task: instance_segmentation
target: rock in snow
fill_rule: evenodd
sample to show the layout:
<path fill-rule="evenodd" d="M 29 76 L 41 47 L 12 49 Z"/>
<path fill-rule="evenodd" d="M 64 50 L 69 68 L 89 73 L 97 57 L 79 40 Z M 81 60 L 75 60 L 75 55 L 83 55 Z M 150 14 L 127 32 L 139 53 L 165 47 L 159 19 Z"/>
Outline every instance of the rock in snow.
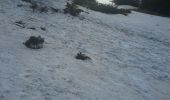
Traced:
<path fill-rule="evenodd" d="M 85 10 L 90 14 L 83 13 L 79 16 L 85 18 L 81 21 L 79 17 L 73 17 L 61 12 L 57 13 L 46 13 L 34 12 L 29 8 L 29 4 L 20 0 L 0 0 L 0 100 L 170 100 L 170 18 L 161 17 L 134 12 L 128 16 L 119 15 L 109 15 L 89 10 Z M 22 43 L 31 36 L 38 36 L 39 34 L 46 39 L 43 49 L 33 50 L 26 48 Z M 66 2 L 65 0 L 34 0 L 39 1 L 44 5 L 58 9 L 63 9 Z M 78 51 L 89 55 L 92 59 L 91 61 L 85 61 L 77 60 L 74 58 Z M 24 22 L 24 27 L 18 27 L 15 22 L 22 21 Z M 35 27 L 37 30 L 30 30 L 29 27 Z M 45 31 L 41 30 L 41 27 L 46 27 Z M 17 5 L 24 5 L 21 7 L 17 7 Z"/>

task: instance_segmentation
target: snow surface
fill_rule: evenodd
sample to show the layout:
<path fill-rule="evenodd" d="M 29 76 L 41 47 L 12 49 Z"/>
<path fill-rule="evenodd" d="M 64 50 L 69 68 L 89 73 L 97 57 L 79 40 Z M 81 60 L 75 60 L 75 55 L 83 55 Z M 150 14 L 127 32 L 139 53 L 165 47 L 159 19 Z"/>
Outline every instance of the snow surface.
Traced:
<path fill-rule="evenodd" d="M 135 7 L 128 5 L 119 5 L 118 8 L 121 9 L 127 9 L 134 10 L 138 8 L 136 7 Z"/>
<path fill-rule="evenodd" d="M 112 4 L 111 0 L 95 0 L 98 2 L 104 4 Z"/>
<path fill-rule="evenodd" d="M 78 17 L 73 17 L 60 13 L 53 14 L 51 13 L 41 13 L 37 12 L 33 13 L 30 9 L 28 4 L 18 0 L 0 0 L 0 78 L 0 100 L 170 100 L 170 18 L 161 17 L 134 12 L 128 16 L 120 15 L 109 15 L 89 10 L 85 10 L 91 14 L 83 13 Z M 45 38 L 45 44 L 43 49 L 37 50 L 32 50 L 25 47 L 22 43 L 26 41 L 31 35 L 40 35 Z M 46 5 L 63 9 L 65 4 L 65 0 L 39 0 Z M 83 61 L 77 60 L 73 57 L 80 51 L 91 57 L 92 61 Z M 22 28 L 15 25 L 15 22 L 21 20 L 24 22 L 26 27 Z M 47 31 L 42 31 L 39 27 L 45 27 Z M 36 30 L 27 29 L 34 26 Z M 23 4 L 23 7 L 17 7 L 18 4 Z M 86 18 L 83 20 L 79 19 Z"/>

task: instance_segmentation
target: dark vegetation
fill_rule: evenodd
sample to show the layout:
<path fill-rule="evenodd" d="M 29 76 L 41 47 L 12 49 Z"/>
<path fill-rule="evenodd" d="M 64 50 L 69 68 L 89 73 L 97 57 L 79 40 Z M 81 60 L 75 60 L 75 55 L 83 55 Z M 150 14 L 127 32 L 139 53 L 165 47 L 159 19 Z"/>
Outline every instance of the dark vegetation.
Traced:
<path fill-rule="evenodd" d="M 170 16 L 170 0 L 114 0 L 114 2 L 118 5 L 131 5 L 137 7 L 139 7 L 138 11 L 151 14 L 166 16 Z"/>
<path fill-rule="evenodd" d="M 170 16 L 170 0 L 142 0 L 142 2 L 141 9 L 142 9 L 154 12 L 164 15 L 166 15 Z"/>
<path fill-rule="evenodd" d="M 39 9 L 39 10 L 42 14 L 43 12 L 46 13 L 48 12 L 48 7 L 44 6 Z"/>
<path fill-rule="evenodd" d="M 32 36 L 24 43 L 23 44 L 28 48 L 35 49 L 39 49 L 43 48 L 44 38 L 40 37 L 42 36 L 34 37 L 36 36 Z"/>
<path fill-rule="evenodd" d="M 34 2 L 29 3 L 31 4 L 30 7 L 33 11 L 33 12 L 38 11 L 41 13 L 44 13 L 42 12 L 47 13 L 49 9 L 48 8 L 47 6 L 42 5 L 38 5 L 38 3 L 34 1 Z"/>
<path fill-rule="evenodd" d="M 25 28 L 25 23 L 22 21 L 16 21 L 15 24 L 16 25 L 22 28 Z"/>
<path fill-rule="evenodd" d="M 135 7 L 138 7 L 139 5 L 139 0 L 114 0 L 113 2 L 117 5 L 131 5 Z"/>
<path fill-rule="evenodd" d="M 40 27 L 40 28 L 42 31 L 46 31 L 46 28 L 44 27 Z"/>
<path fill-rule="evenodd" d="M 36 28 L 34 27 L 30 27 L 27 29 L 36 30 Z"/>
<path fill-rule="evenodd" d="M 46 13 L 50 11 L 50 12 L 54 14 L 55 13 L 63 12 L 61 11 L 63 10 L 61 10 L 57 8 L 52 7 L 44 5 L 45 4 L 41 5 L 43 4 L 39 2 L 34 0 L 21 0 L 23 1 L 30 4 L 30 7 L 34 13 L 35 12 Z M 69 3 L 67 2 L 65 10 L 64 8 L 63 11 L 66 15 L 67 14 L 69 14 L 73 16 L 77 16 L 82 12 L 84 11 L 78 8 L 78 6 L 74 3 Z"/>
<path fill-rule="evenodd" d="M 80 8 L 76 5 L 80 5 L 88 8 L 92 10 L 98 11 L 103 13 L 112 14 L 118 14 L 129 15 L 127 14 L 132 12 L 129 10 L 122 9 L 118 9 L 118 8 L 111 5 L 100 4 L 97 2 L 95 1 L 97 0 L 72 0 L 72 2 L 70 3 L 67 2 L 65 9 L 63 9 L 63 11 L 65 14 L 69 14 L 73 16 L 79 16 L 81 12 L 89 13 L 87 12 L 86 12 L 81 9 L 78 9 Z M 50 11 L 53 13 L 61 12 L 59 11 L 61 10 L 53 7 L 49 7 L 45 5 L 40 5 L 39 2 L 38 2 L 34 0 L 21 0 L 30 4 L 30 7 L 34 13 L 35 12 L 46 13 Z"/>
<path fill-rule="evenodd" d="M 23 5 L 22 4 L 18 4 L 17 7 L 23 7 Z"/>
<path fill-rule="evenodd" d="M 38 11 L 42 13 L 44 12 L 44 13 L 48 12 L 48 7 L 47 7 L 44 5 L 39 5 L 38 2 L 37 2 L 33 0 L 21 0 L 30 4 L 30 8 L 31 8 L 33 12 Z"/>
<path fill-rule="evenodd" d="M 39 0 L 39 2 L 34 0 L 22 0 L 22 1 L 30 4 L 30 6 L 29 6 L 32 10 L 34 12 L 46 13 L 50 11 L 52 13 L 57 13 L 61 10 L 53 7 L 49 7 L 42 3 L 41 4 Z M 23 6 L 19 6 L 17 7 L 21 7 Z"/>
<path fill-rule="evenodd" d="M 81 60 L 91 60 L 91 58 L 87 56 L 86 55 L 81 53 L 80 51 L 78 54 L 77 52 L 77 55 L 75 57 L 76 59 Z"/>
<path fill-rule="evenodd" d="M 14 22 L 15 25 L 22 28 L 25 28 L 33 30 L 37 30 L 38 28 L 42 30 L 42 31 L 46 31 L 47 29 L 44 27 L 36 27 L 32 26 L 28 27 L 25 22 L 24 22 L 21 20 Z"/>
<path fill-rule="evenodd" d="M 126 14 L 130 13 L 132 12 L 130 10 L 118 9 L 118 8 L 111 5 L 100 4 L 94 0 L 73 0 L 73 3 L 79 5 L 86 7 L 92 10 L 97 11 L 104 13 L 111 14 L 121 14 L 128 15 Z"/>
<path fill-rule="evenodd" d="M 50 8 L 53 14 L 54 13 L 57 13 L 61 10 L 53 7 L 50 7 Z"/>
<path fill-rule="evenodd" d="M 32 3 L 33 0 L 20 0 L 28 3 Z"/>
<path fill-rule="evenodd" d="M 77 5 L 74 3 L 68 3 L 67 1 L 66 8 L 65 7 L 64 11 L 65 14 L 69 14 L 73 16 L 77 16 L 82 12 L 84 11 L 80 9 L 79 9 Z"/>

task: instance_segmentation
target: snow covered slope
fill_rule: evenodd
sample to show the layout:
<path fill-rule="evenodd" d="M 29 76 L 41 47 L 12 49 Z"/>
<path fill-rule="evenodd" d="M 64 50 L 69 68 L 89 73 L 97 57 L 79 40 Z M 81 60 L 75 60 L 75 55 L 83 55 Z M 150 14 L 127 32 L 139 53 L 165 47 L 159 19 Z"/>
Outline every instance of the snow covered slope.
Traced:
<path fill-rule="evenodd" d="M 61 13 L 51 14 L 53 13 L 41 13 L 37 12 L 33 13 L 30 9 L 28 3 L 23 2 L 20 0 L 0 0 L 0 100 L 170 100 L 170 18 L 166 18 L 134 12 L 128 16 L 118 15 L 109 15 L 93 11 L 87 10 L 90 14 L 83 13 L 80 15 L 86 19 L 80 21 L 80 18 L 76 17 L 75 18 Z M 45 38 L 45 45 L 43 49 L 37 50 L 32 50 L 25 47 L 22 43 L 26 41 L 31 35 L 40 35 Z M 59 8 L 60 9 L 64 8 L 65 0 L 38 0 L 43 2 L 46 5 Z M 91 57 L 92 61 L 83 61 L 77 60 L 73 57 L 80 51 Z M 21 28 L 14 23 L 17 21 L 23 21 L 25 24 L 25 28 Z M 23 4 L 23 7 L 17 7 L 18 4 Z M 41 27 L 46 27 L 45 31 L 41 30 Z M 33 27 L 37 30 L 28 29 Z"/>

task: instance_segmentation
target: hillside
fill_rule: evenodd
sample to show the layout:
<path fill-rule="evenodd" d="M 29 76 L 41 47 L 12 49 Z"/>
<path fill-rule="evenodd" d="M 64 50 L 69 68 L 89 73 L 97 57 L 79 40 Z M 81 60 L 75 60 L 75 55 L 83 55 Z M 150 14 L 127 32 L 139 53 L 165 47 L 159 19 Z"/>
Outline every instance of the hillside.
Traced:
<path fill-rule="evenodd" d="M 29 4 L 20 0 L 0 0 L 0 100 L 170 100 L 170 18 L 156 16 L 135 12 L 134 11 L 127 16 L 118 14 L 116 15 L 109 15 L 98 12 L 92 11 L 88 9 L 81 8 L 90 13 L 81 13 L 80 17 L 73 17 L 67 14 L 63 14 L 62 12 L 56 13 L 47 12 L 47 13 L 34 12 L 29 8 Z M 40 35 L 45 38 L 44 48 L 37 50 L 33 50 L 25 47 L 23 44 L 32 35 L 36 36 Z M 65 8 L 66 0 L 36 0 L 47 6 L 61 9 Z M 92 60 L 84 61 L 75 59 L 75 56 L 78 52 L 82 52 L 89 56 Z M 22 21 L 23 25 L 16 25 L 17 21 Z M 41 29 L 45 27 L 45 31 Z"/>

